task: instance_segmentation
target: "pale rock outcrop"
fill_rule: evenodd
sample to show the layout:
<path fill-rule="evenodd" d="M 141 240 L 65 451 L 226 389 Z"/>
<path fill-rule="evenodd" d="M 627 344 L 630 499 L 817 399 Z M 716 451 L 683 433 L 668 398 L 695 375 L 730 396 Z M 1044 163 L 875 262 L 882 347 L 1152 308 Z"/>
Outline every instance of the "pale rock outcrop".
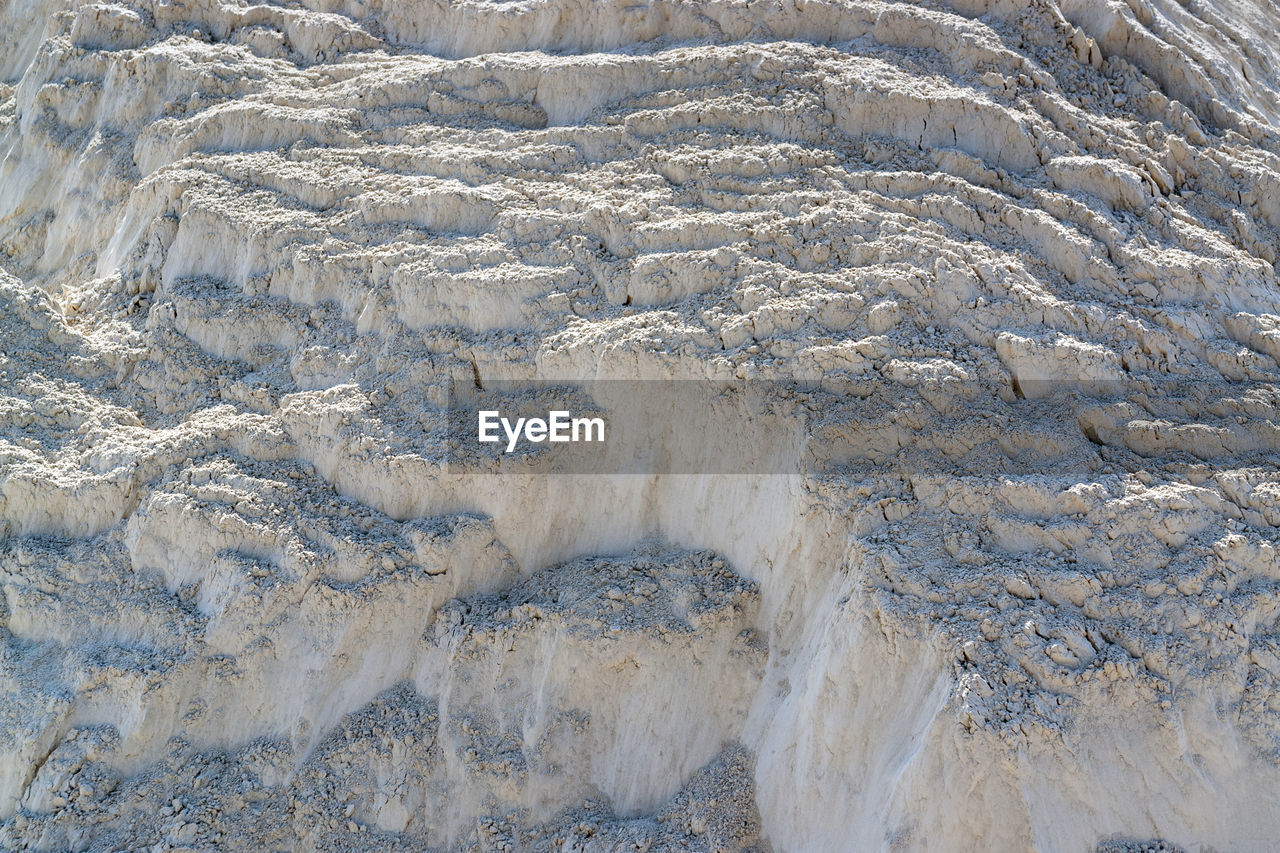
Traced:
<path fill-rule="evenodd" d="M 1276 6 L 1256 0 L 797 2 L 549 0 L 509 3 L 382 0 L 252 5 L 224 0 L 0 0 L 0 846 L 30 850 L 1270 850 L 1280 829 L 1280 615 L 1277 611 L 1280 423 L 1280 55 Z M 537 458 L 457 454 L 444 421 L 451 387 L 501 394 L 502 382 L 563 379 L 603 410 L 641 418 L 648 399 L 613 381 L 735 380 L 778 393 L 765 407 L 724 396 L 720 431 L 650 414 L 674 466 L 640 475 L 604 470 L 537 475 Z"/>

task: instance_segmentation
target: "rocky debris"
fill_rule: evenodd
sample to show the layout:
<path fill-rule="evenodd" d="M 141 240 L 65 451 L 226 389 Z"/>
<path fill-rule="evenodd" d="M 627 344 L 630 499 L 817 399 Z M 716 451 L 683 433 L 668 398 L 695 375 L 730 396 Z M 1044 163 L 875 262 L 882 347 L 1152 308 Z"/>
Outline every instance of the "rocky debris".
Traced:
<path fill-rule="evenodd" d="M 1183 848 L 1165 841 L 1155 839 L 1144 841 L 1122 840 L 1110 840 L 1099 843 L 1096 853 L 1182 853 Z"/>

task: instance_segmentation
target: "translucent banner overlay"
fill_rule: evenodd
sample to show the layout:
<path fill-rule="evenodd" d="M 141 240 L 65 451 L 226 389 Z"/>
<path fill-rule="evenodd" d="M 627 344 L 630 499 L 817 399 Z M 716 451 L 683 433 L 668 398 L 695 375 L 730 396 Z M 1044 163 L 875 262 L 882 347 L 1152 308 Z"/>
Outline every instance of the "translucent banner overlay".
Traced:
<path fill-rule="evenodd" d="M 955 472 L 1030 474 L 1087 462 L 1133 470 L 1151 456 L 1191 462 L 1226 454 L 1274 459 L 1280 445 L 1275 415 L 1280 408 L 1280 394 L 1272 385 L 1179 383 L 1024 381 L 1001 388 L 947 382 L 910 386 L 880 381 L 540 380 L 459 384 L 448 391 L 446 408 L 447 466 L 456 473 L 657 475 L 680 474 L 803 474 L 921 456 L 921 465 L 945 465 Z"/>

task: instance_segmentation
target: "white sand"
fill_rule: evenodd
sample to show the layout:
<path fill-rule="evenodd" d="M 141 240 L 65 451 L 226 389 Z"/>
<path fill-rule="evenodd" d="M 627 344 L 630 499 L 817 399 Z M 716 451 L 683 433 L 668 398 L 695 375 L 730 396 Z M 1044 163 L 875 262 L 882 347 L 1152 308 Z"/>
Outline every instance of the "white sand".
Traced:
<path fill-rule="evenodd" d="M 0 848 L 33 850 L 1272 851 L 1280 834 L 1280 182 L 1280 7 L 1268 0 L 893 3 L 707 0 L 331 0 L 251 6 L 208 0 L 0 0 Z M 544 477 L 514 474 L 511 461 L 446 465 L 438 414 L 445 385 L 511 379 L 788 379 L 822 379 L 826 392 L 803 398 L 793 475 Z M 716 435 L 673 431 L 671 442 L 747 460 L 762 452 L 746 423 Z"/>

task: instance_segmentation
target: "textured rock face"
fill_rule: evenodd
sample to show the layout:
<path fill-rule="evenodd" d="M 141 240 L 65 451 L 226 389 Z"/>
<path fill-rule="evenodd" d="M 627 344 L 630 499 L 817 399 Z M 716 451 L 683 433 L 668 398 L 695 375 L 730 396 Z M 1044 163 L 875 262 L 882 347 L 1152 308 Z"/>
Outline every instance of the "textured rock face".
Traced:
<path fill-rule="evenodd" d="M 1280 828 L 1280 282 L 1280 11 L 1264 0 L 892 3 L 584 2 L 104 2 L 0 0 L 0 846 L 34 850 L 1271 850 Z M 788 399 L 802 427 L 790 473 L 533 476 L 508 461 L 450 462 L 440 414 L 448 386 L 524 379 L 809 380 Z M 741 422 L 714 437 L 726 453 L 757 453 Z"/>

